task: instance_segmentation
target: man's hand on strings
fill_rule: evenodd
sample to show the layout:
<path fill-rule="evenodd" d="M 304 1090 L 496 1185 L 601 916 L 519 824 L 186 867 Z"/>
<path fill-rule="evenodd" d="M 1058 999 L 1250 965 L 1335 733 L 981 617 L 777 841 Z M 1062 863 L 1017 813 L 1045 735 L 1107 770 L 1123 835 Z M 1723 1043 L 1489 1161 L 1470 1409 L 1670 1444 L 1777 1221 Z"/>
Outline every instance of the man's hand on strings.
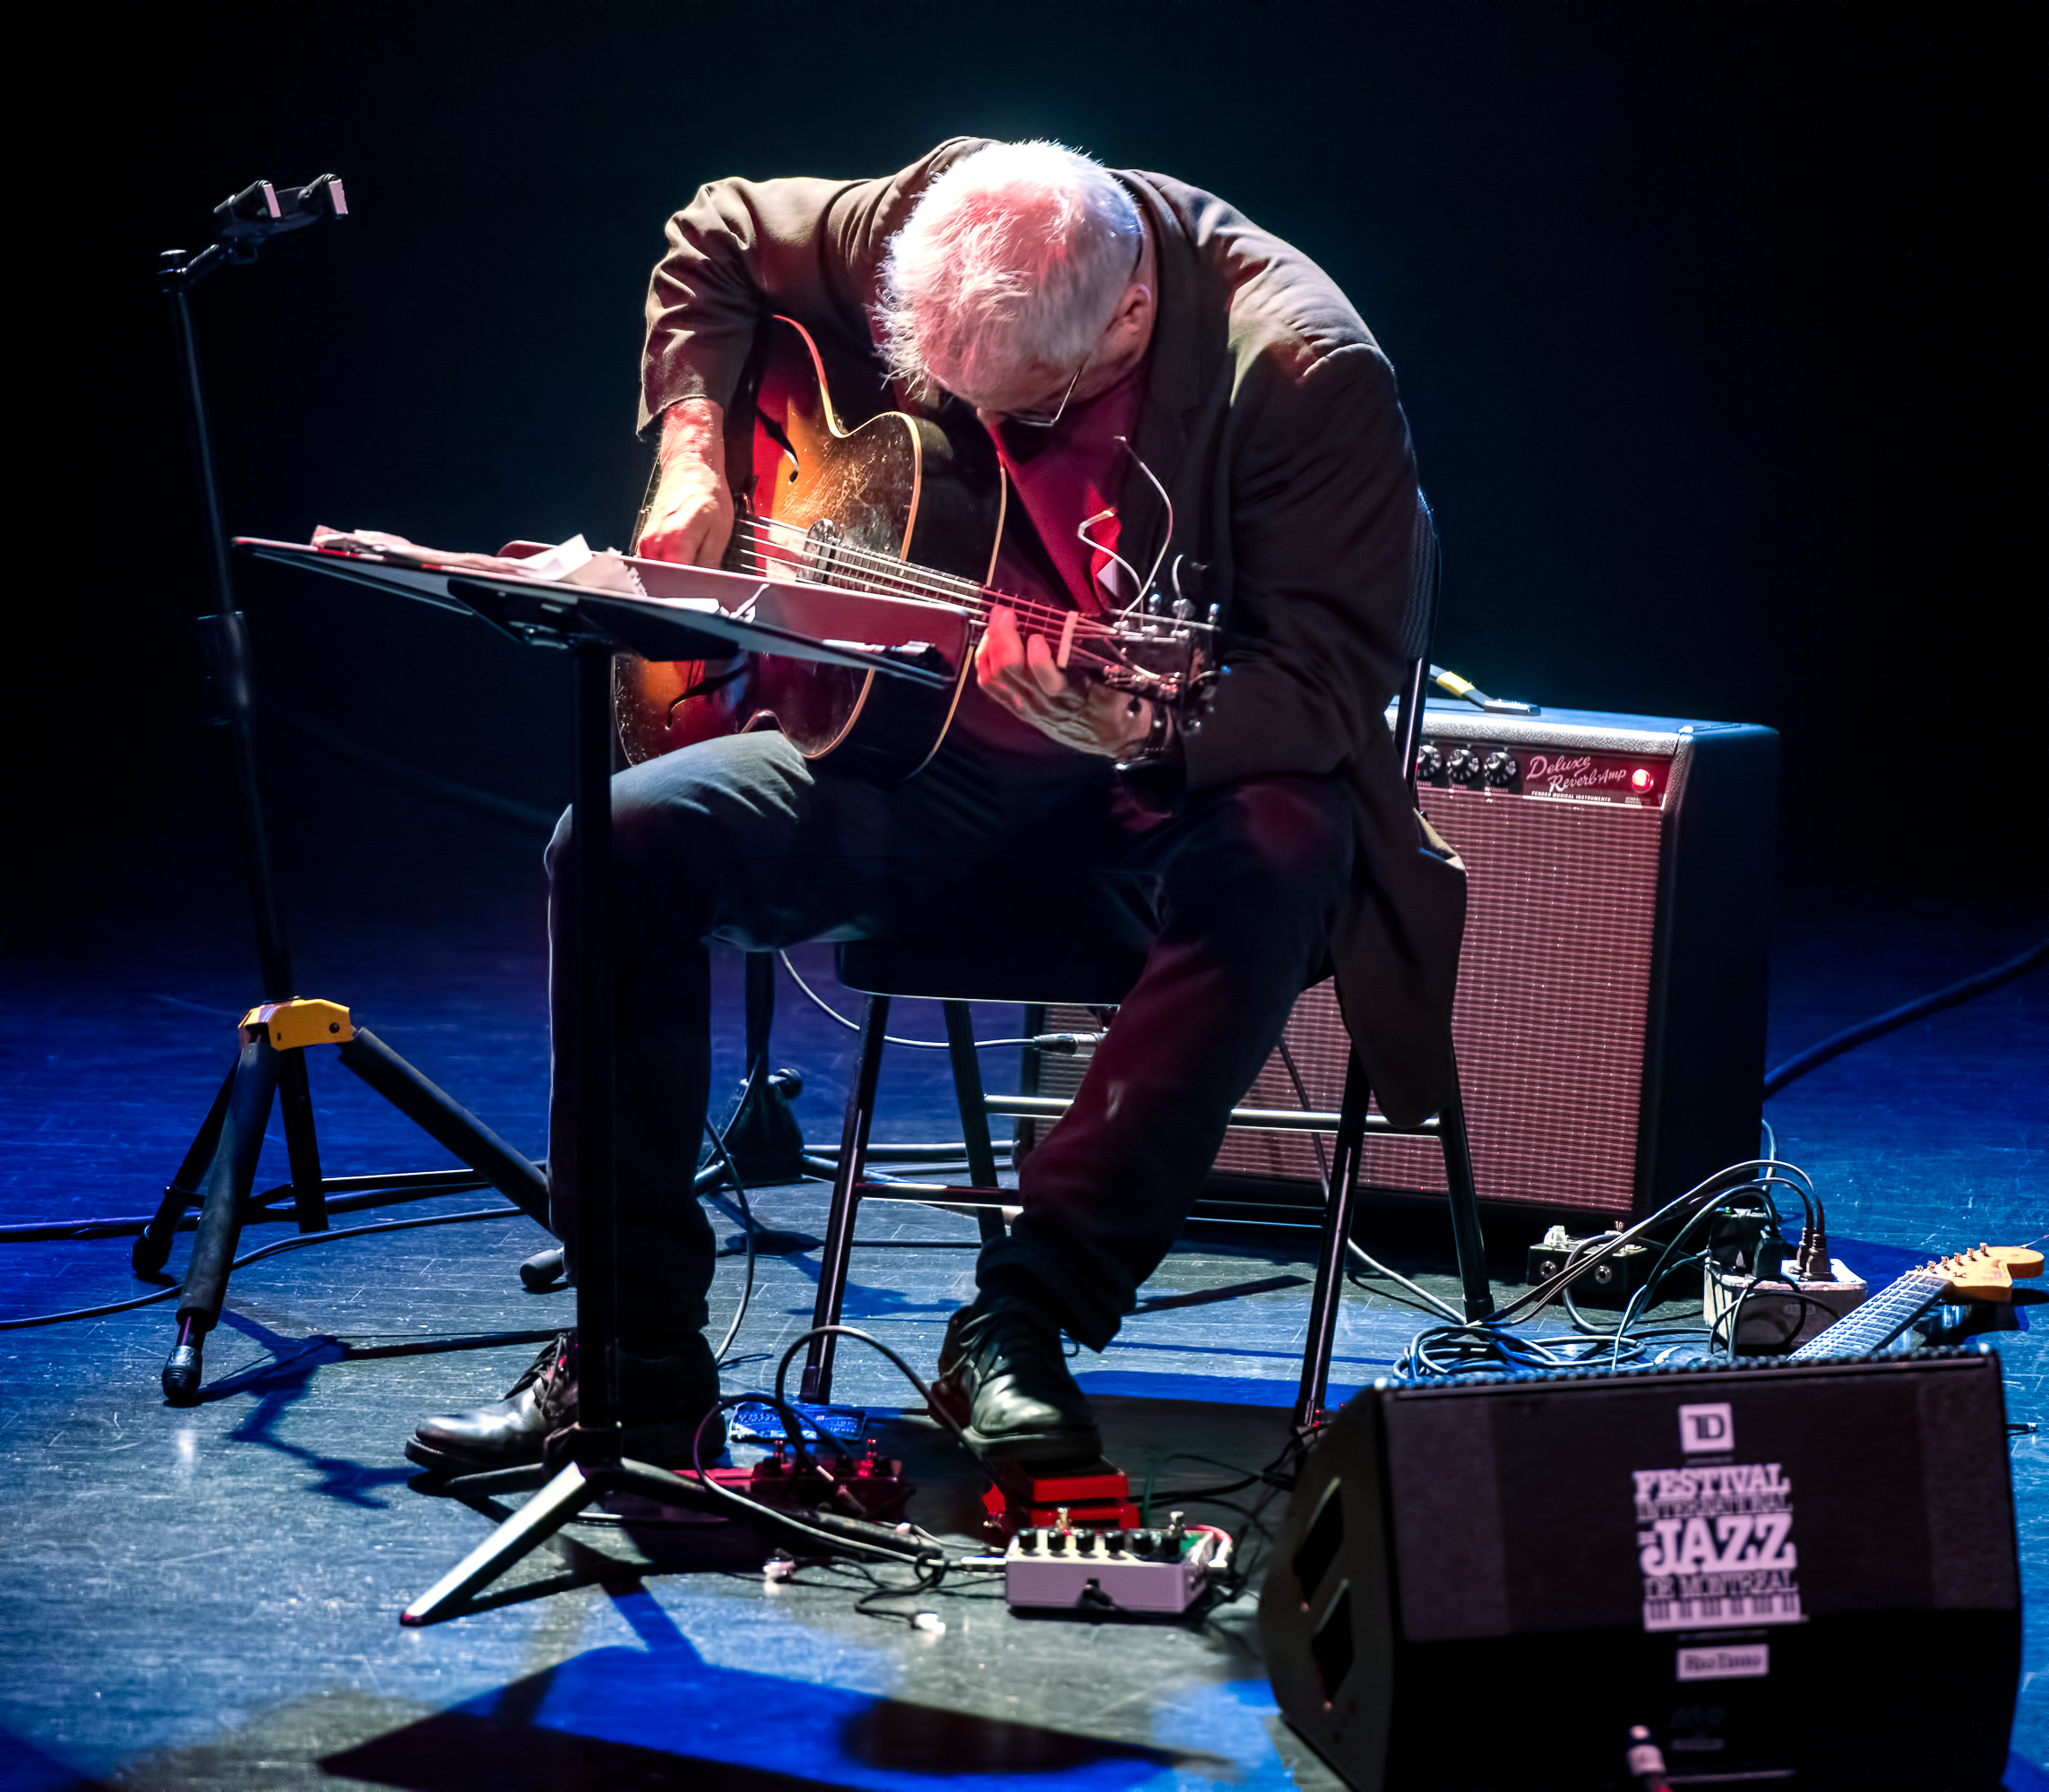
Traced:
<path fill-rule="evenodd" d="M 659 452 L 660 475 L 635 551 L 643 557 L 716 568 L 723 556 L 734 525 L 735 507 L 724 470 L 723 418 L 721 408 L 707 399 L 694 399 L 673 404 L 664 415 Z"/>
<path fill-rule="evenodd" d="M 1141 699 L 1134 715 L 1130 695 L 1097 682 L 1074 677 L 1055 665 L 1053 649 L 1042 635 L 1021 636 L 1013 611 L 1001 607 L 992 609 L 976 659 L 977 679 L 985 692 L 1047 737 L 1072 749 L 1101 756 L 1121 758 L 1143 742 L 1151 726 L 1151 703 Z"/>

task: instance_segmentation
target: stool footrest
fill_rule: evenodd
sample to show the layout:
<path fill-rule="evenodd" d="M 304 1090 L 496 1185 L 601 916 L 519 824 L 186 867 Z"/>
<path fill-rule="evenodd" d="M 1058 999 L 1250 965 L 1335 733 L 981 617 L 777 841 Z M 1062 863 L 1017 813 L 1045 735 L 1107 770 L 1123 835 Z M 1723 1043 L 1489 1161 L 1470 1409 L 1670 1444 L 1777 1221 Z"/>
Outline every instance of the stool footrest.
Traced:
<path fill-rule="evenodd" d="M 891 1181 L 872 1182 L 864 1180 L 854 1185 L 853 1193 L 857 1200 L 895 1200 L 917 1204 L 991 1208 L 1016 1207 L 1020 1202 L 1015 1189 L 993 1189 L 944 1184 Z"/>
<path fill-rule="evenodd" d="M 1229 1124 L 1242 1130 L 1337 1133 L 1341 1118 L 1339 1113 L 1317 1110 L 1254 1108 L 1233 1108 Z M 1056 1118 L 1065 1114 L 1072 1104 L 1067 1098 L 1027 1096 L 986 1095 L 983 1102 L 988 1113 L 1035 1118 Z M 1396 1126 L 1380 1114 L 1368 1112 L 1365 1123 L 1367 1133 L 1396 1136 L 1438 1137 L 1441 1123 L 1435 1116 L 1414 1125 Z"/>

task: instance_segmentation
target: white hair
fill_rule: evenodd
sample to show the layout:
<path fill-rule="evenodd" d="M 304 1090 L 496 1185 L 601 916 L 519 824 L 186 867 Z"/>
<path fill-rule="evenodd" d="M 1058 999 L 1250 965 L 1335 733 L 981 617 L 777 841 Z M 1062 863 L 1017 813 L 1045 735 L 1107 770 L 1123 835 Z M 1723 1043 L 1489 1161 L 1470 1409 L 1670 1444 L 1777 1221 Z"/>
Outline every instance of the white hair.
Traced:
<path fill-rule="evenodd" d="M 1137 206 L 1129 193 L 1095 159 L 1051 141 L 992 143 L 956 161 L 931 183 L 888 246 L 875 318 L 877 338 L 895 376 L 920 392 L 935 383 L 977 392 L 1026 369 L 1076 369 L 1108 323 L 1132 278 L 1143 232 Z"/>

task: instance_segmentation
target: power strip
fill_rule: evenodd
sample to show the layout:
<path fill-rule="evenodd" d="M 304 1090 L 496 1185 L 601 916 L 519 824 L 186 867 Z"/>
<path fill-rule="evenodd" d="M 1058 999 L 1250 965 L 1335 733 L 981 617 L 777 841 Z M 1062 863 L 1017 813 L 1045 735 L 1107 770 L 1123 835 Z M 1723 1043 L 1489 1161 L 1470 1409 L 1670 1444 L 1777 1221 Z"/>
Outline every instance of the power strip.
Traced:
<path fill-rule="evenodd" d="M 1708 1265 L 1703 1289 L 1703 1314 L 1718 1343 L 1726 1347 L 1732 1317 L 1740 1305 L 1734 1348 L 1736 1355 L 1776 1355 L 1788 1352 L 1830 1326 L 1864 1301 L 1869 1287 L 1838 1259 L 1831 1259 L 1831 1276 L 1826 1279 L 1800 1278 L 1796 1262 L 1789 1257 L 1780 1264 L 1784 1280 L 1759 1282 L 1753 1276 L 1715 1262 Z"/>
<path fill-rule="evenodd" d="M 1124 1612 L 1154 1615 L 1184 1613 L 1199 1598 L 1209 1577 L 1227 1564 L 1232 1546 L 1228 1535 L 1212 1528 L 1181 1529 L 1178 1513 L 1173 1529 L 1099 1531 L 1060 1526 L 1027 1528 L 1011 1538 L 1004 1555 L 1006 1602 L 1013 1608 L 1064 1609 L 1082 1614 Z"/>

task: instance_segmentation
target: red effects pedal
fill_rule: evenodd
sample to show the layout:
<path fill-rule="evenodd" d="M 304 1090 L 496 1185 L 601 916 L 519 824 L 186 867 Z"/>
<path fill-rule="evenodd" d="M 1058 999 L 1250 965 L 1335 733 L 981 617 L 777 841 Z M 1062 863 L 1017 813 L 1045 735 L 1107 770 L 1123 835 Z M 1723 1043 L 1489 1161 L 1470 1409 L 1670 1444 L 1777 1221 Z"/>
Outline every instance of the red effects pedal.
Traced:
<path fill-rule="evenodd" d="M 1126 1474 L 1104 1460 L 1092 1464 L 1051 1471 L 1021 1467 L 992 1468 L 993 1484 L 982 1495 L 990 1535 L 1005 1539 L 1024 1529 L 1050 1528 L 1133 1530 L 1141 1526 L 1141 1515 L 1131 1497 Z"/>

